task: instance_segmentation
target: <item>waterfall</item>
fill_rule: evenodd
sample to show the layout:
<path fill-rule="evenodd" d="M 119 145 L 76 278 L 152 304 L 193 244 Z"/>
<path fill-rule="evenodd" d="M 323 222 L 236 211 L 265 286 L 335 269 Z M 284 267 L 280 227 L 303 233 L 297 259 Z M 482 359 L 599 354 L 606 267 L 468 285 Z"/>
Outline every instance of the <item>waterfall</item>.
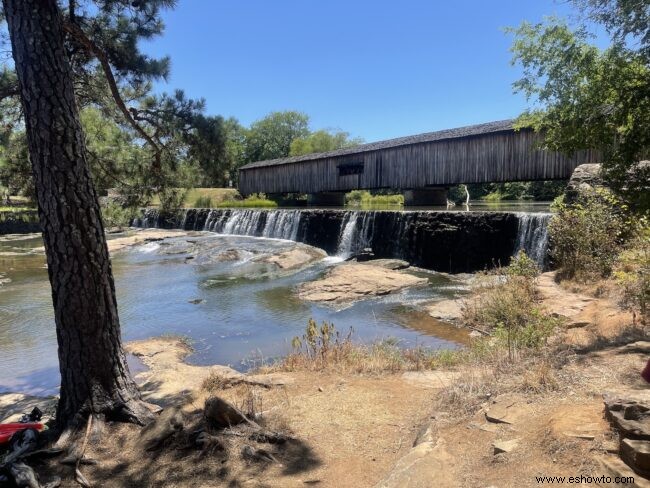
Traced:
<path fill-rule="evenodd" d="M 365 211 L 361 212 L 355 211 L 350 212 L 345 212 L 338 241 L 337 256 L 344 258 L 348 258 L 358 252 L 366 248 L 371 248 L 374 232 L 374 224 L 376 212 L 372 211 Z"/>
<path fill-rule="evenodd" d="M 337 255 L 343 258 L 347 258 L 351 256 L 352 252 L 352 247 L 357 231 L 357 222 L 358 212 L 346 212 L 341 227 L 341 231 L 338 244 Z"/>
<path fill-rule="evenodd" d="M 300 223 L 301 211 L 297 210 L 256 210 L 252 209 L 232 210 L 213 209 L 209 211 L 201 230 L 215 232 L 221 234 L 251 236 L 283 239 L 297 241 Z"/>
<path fill-rule="evenodd" d="M 326 209 L 189 209 L 170 214 L 161 214 L 158 209 L 145 209 L 139 218 L 132 222 L 137 227 L 181 228 L 188 231 L 207 231 L 219 234 L 284 239 L 319 247 L 331 255 L 348 258 L 370 248 L 376 258 L 394 258 L 406 260 L 414 265 L 445 272 L 470 272 L 492 266 L 496 263 L 507 263 L 514 253 L 522 249 L 543 269 L 547 264 L 548 224 L 550 213 L 425 211 L 375 211 Z"/>
<path fill-rule="evenodd" d="M 551 217 L 551 213 L 517 213 L 519 219 L 516 245 L 514 250 L 515 254 L 522 250 L 542 268 L 544 268 L 547 260 L 548 238 L 548 223 Z"/>

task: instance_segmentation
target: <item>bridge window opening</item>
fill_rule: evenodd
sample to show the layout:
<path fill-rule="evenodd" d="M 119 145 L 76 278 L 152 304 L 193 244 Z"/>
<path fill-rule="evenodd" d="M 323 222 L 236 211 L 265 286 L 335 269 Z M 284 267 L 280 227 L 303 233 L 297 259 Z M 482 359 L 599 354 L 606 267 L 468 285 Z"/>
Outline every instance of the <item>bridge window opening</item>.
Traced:
<path fill-rule="evenodd" d="M 353 162 L 351 163 L 342 163 L 337 166 L 339 176 L 353 175 L 358 174 L 362 174 L 364 171 L 364 162 Z"/>

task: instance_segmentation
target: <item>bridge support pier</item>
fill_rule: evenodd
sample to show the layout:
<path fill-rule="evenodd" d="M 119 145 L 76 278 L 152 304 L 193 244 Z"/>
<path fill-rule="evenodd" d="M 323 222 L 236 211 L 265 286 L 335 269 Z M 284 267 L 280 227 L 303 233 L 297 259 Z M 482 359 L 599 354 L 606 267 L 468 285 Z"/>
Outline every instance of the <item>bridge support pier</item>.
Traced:
<path fill-rule="evenodd" d="M 428 188 L 426 189 L 408 190 L 404 192 L 404 206 L 446 206 L 447 202 L 447 188 Z"/>
<path fill-rule="evenodd" d="M 341 192 L 320 192 L 318 193 L 312 193 L 307 195 L 307 201 L 309 205 L 332 206 L 345 206 L 345 193 Z"/>

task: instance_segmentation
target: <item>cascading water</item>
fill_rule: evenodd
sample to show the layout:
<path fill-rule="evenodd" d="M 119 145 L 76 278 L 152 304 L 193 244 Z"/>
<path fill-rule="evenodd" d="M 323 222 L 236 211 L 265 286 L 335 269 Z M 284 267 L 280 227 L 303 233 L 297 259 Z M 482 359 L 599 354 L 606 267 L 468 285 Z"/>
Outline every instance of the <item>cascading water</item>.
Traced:
<path fill-rule="evenodd" d="M 161 215 L 157 209 L 147 209 L 133 224 L 140 227 L 181 228 L 185 230 L 209 231 L 221 234 L 274 238 L 295 241 L 322 248 L 331 255 L 348 258 L 368 248 L 379 258 L 399 258 L 421 267 L 448 272 L 470 272 L 492 266 L 496 263 L 507 263 L 513 254 L 522 249 L 542 267 L 546 266 L 548 237 L 547 224 L 551 214 L 544 213 L 425 211 L 377 211 L 322 209 L 190 209 L 174 215 Z"/>
<path fill-rule="evenodd" d="M 548 213 L 518 213 L 517 215 L 519 220 L 517 238 L 515 249 L 515 254 L 522 250 L 541 267 L 544 268 L 547 260 L 548 238 L 548 223 L 552 214 Z"/>
<path fill-rule="evenodd" d="M 337 252 L 337 256 L 344 258 L 350 257 L 352 253 L 352 248 L 357 232 L 357 222 L 358 212 L 347 212 L 342 223 Z"/>
<path fill-rule="evenodd" d="M 240 235 L 283 239 L 297 241 L 301 214 L 300 210 L 247 210 L 210 210 L 205 220 L 202 230 L 231 235 Z"/>

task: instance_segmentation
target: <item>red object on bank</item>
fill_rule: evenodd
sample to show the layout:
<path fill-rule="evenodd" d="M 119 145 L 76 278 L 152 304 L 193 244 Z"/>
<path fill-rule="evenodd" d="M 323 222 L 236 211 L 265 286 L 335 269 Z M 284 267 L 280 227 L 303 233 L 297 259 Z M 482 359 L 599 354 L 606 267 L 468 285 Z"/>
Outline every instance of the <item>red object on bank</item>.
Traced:
<path fill-rule="evenodd" d="M 17 432 L 28 429 L 34 429 L 41 432 L 44 428 L 44 424 L 40 423 L 8 423 L 6 424 L 0 424 L 0 446 L 8 443 L 13 435 Z"/>
<path fill-rule="evenodd" d="M 648 360 L 644 369 L 641 374 L 641 375 L 646 382 L 650 383 L 650 360 Z"/>

